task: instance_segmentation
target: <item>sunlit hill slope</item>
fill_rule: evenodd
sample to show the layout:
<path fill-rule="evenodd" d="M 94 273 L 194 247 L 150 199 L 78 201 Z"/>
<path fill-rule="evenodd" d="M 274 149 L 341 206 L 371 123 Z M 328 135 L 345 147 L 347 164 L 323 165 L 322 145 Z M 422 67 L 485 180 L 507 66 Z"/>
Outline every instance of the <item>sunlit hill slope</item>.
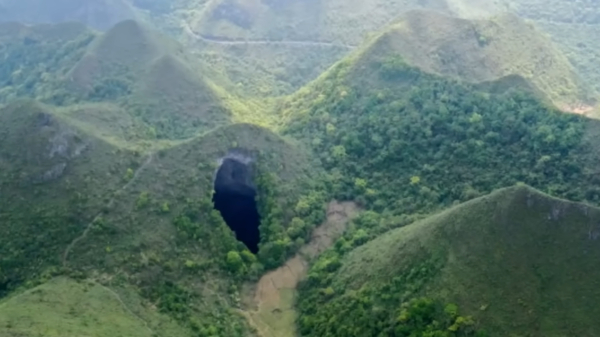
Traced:
<path fill-rule="evenodd" d="M 313 272 L 313 279 L 306 284 L 306 289 L 329 286 L 333 295 L 321 300 L 306 290 L 305 295 L 312 295 L 301 300 L 300 306 L 307 310 L 301 325 L 313 334 L 337 336 L 349 330 L 361 336 L 365 332 L 402 335 L 402 325 L 418 325 L 416 319 L 423 319 L 430 329 L 435 329 L 434 319 L 439 319 L 438 328 L 447 324 L 456 336 L 473 336 L 469 332 L 475 326 L 486 327 L 475 336 L 500 336 L 519 335 L 542 336 L 596 336 L 600 326 L 594 318 L 600 294 L 596 282 L 598 277 L 599 229 L 597 225 L 600 209 L 553 198 L 527 187 L 511 187 L 471 201 L 382 236 L 354 250 L 339 262 L 338 266 L 325 271 L 325 259 Z M 364 315 L 348 314 L 345 309 L 359 304 L 363 307 Z M 370 320 L 381 320 L 387 322 L 376 328 Z M 424 296 L 431 300 L 413 300 Z M 308 311 L 309 307 L 318 308 L 316 312 Z"/>
<path fill-rule="evenodd" d="M 428 72 L 460 79 L 473 83 L 496 80 L 507 76 L 516 75 L 522 77 L 547 98 L 557 105 L 584 102 L 592 98 L 593 91 L 587 90 L 567 59 L 542 32 L 514 15 L 503 15 L 487 20 L 465 20 L 425 11 L 413 11 L 403 16 L 374 42 L 366 53 L 367 57 L 382 57 L 393 54 L 401 55 L 408 63 Z"/>

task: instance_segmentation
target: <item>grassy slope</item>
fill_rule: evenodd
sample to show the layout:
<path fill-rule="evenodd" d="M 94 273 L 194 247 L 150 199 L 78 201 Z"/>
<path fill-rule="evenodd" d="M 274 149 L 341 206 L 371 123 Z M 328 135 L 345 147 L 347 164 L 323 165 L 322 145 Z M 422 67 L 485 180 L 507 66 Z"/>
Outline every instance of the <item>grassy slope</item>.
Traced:
<path fill-rule="evenodd" d="M 147 318 L 133 312 L 137 307 L 123 301 L 122 297 L 113 290 L 96 283 L 88 281 L 77 282 L 67 278 L 61 277 L 0 302 L 0 335 L 8 337 L 58 336 L 69 337 L 91 336 L 106 337 L 118 336 L 139 337 L 148 337 L 157 335 L 181 336 L 189 335 L 168 320 L 168 318 L 147 308 L 141 309 Z"/>
<path fill-rule="evenodd" d="M 599 277 L 596 257 L 600 248 L 596 243 L 599 230 L 597 223 L 600 216 L 600 209 L 552 198 L 527 187 L 514 187 L 497 191 L 488 196 L 473 200 L 416 223 L 389 233 L 355 250 L 344 259 L 342 268 L 337 272 L 334 287 L 348 293 L 368 283 L 383 284 L 391 282 L 392 278 L 409 271 L 411 265 L 425 256 L 442 254 L 444 262 L 439 274 L 428 283 L 423 294 L 456 304 L 468 314 L 473 316 L 480 325 L 487 328 L 491 336 L 523 335 L 540 336 L 561 336 L 565 335 L 594 336 L 600 332 L 600 326 L 594 317 L 598 315 L 596 303 L 600 296 L 595 280 Z"/>
<path fill-rule="evenodd" d="M 133 153 L 116 148 L 72 126 L 49 108 L 29 102 L 16 102 L 2 109 L 0 116 L 1 121 L 0 136 L 3 145 L 0 151 L 0 165 L 2 174 L 0 180 L 2 210 L 0 216 L 2 228 L 0 292 L 5 292 L 26 281 L 34 279 L 51 268 L 57 268 L 65 246 L 83 232 L 85 226 L 99 211 L 111 194 L 123 184 L 123 176 L 128 168 L 136 168 L 136 157 Z"/>
<path fill-rule="evenodd" d="M 539 31 L 515 16 L 505 15 L 488 20 L 464 20 L 424 11 L 414 11 L 405 15 L 374 43 L 372 53 L 378 57 L 395 53 L 399 54 L 409 63 L 429 72 L 461 79 L 471 82 L 488 81 L 511 75 L 518 75 L 528 80 L 541 92 L 556 104 L 567 103 L 589 99 L 591 91 L 586 91 L 567 58 Z"/>

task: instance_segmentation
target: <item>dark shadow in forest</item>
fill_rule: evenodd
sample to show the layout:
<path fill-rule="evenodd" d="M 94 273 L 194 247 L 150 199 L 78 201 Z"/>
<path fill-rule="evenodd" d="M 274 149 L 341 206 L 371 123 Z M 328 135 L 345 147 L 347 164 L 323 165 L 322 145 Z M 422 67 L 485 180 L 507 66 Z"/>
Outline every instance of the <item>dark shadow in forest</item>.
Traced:
<path fill-rule="evenodd" d="M 215 192 L 213 199 L 215 209 L 219 211 L 227 224 L 234 232 L 237 239 L 245 244 L 252 253 L 257 253 L 260 239 L 259 229 L 260 219 L 255 198 L 256 196 L 256 189 L 253 185 L 251 180 L 252 176 L 251 169 L 248 165 L 232 158 L 225 158 L 217 173 L 214 186 Z"/>

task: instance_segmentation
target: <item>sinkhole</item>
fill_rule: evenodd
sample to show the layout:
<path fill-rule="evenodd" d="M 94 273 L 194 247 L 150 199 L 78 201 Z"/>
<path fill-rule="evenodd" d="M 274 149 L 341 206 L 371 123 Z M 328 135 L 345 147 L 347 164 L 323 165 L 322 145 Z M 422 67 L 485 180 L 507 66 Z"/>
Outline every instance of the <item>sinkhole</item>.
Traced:
<path fill-rule="evenodd" d="M 260 237 L 259 228 L 260 218 L 255 198 L 257 192 L 252 180 L 252 174 L 251 161 L 248 157 L 234 155 L 223 158 L 216 174 L 214 184 L 214 188 L 215 192 L 213 198 L 214 208 L 220 212 L 225 222 L 232 230 L 239 241 L 243 242 L 252 253 L 257 254 Z"/>

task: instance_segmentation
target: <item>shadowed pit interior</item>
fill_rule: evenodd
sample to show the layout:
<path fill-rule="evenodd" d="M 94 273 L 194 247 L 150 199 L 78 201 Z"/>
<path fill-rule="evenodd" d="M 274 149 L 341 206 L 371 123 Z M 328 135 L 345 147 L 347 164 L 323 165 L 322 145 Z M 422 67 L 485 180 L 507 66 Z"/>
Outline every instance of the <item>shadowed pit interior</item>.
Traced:
<path fill-rule="evenodd" d="M 214 207 L 219 211 L 227 224 L 235 233 L 237 239 L 245 244 L 251 252 L 258 253 L 258 245 L 260 238 L 259 230 L 260 218 L 255 199 L 256 193 L 256 189 L 252 183 L 252 171 L 250 165 L 232 158 L 226 158 L 223 161 L 217 173 L 215 181 Z"/>

